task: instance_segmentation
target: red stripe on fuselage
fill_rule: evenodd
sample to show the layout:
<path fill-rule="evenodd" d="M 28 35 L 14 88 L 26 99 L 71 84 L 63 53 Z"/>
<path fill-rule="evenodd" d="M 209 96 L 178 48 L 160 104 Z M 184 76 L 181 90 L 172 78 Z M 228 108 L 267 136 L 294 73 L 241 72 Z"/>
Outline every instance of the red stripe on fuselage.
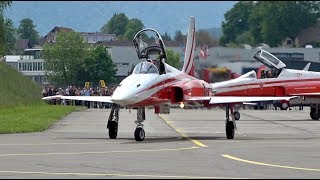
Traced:
<path fill-rule="evenodd" d="M 183 79 L 190 80 L 194 80 L 195 78 L 184 73 L 183 73 L 181 74 L 180 74 L 174 77 L 170 77 L 169 79 L 166 79 L 151 86 L 139 92 L 140 93 L 144 92 L 157 87 L 160 86 L 165 86 L 167 84 L 177 80 L 181 81 Z"/>
<path fill-rule="evenodd" d="M 177 81 L 177 83 L 180 83 L 184 81 L 189 81 L 197 79 L 184 73 L 181 73 L 174 77 L 172 77 L 168 79 L 166 79 L 147 88 L 137 93 L 139 94 L 160 86 L 165 86 L 172 82 Z M 137 103 L 129 105 L 127 105 L 131 107 L 148 106 L 152 106 L 164 103 L 167 103 L 168 101 L 167 99 L 163 99 L 156 97 L 156 94 L 160 92 L 162 89 L 158 91 L 151 95 L 147 98 Z"/>
<path fill-rule="evenodd" d="M 260 81 L 256 81 L 255 83 L 243 84 L 236 85 L 230 86 L 226 86 L 222 88 L 231 88 L 245 86 L 256 85 L 263 82 L 263 84 L 267 84 L 270 85 L 268 84 L 288 83 L 300 82 L 303 81 L 303 82 L 308 81 L 320 81 L 320 77 L 319 79 L 314 79 L 315 78 L 311 79 L 302 79 L 286 80 L 270 81 L 264 81 L 266 82 Z"/>

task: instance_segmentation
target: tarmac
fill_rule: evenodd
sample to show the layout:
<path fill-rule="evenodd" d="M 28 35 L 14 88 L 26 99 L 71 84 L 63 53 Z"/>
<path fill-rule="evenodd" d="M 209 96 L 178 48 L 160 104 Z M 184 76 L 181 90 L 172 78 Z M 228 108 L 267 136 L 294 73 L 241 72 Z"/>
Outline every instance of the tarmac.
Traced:
<path fill-rule="evenodd" d="M 295 110 L 240 110 L 241 117 L 237 124 L 237 129 L 234 140 L 226 139 L 225 130 L 225 111 L 221 109 L 199 109 L 195 110 L 187 109 L 171 109 L 171 114 L 154 114 L 153 109 L 147 109 L 144 124 L 146 135 L 145 140 L 137 143 L 134 138 L 136 110 L 132 109 L 120 109 L 119 129 L 117 139 L 109 139 L 106 124 L 110 109 L 88 109 L 71 113 L 51 127 L 46 131 L 34 133 L 6 134 L 0 134 L 0 178 L 49 179 L 74 178 L 79 179 L 83 178 L 142 179 L 163 179 L 170 178 L 187 179 L 191 178 L 195 179 L 206 178 L 214 179 L 233 178 L 284 178 L 288 179 L 313 178 L 318 179 L 320 175 L 320 120 L 311 120 L 309 115 L 310 109 L 306 106 L 303 111 Z"/>

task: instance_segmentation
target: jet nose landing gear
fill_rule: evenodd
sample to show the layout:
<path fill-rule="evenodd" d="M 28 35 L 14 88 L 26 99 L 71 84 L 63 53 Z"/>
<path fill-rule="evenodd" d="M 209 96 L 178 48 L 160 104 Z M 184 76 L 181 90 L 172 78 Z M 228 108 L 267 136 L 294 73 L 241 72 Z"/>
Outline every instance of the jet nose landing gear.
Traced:
<path fill-rule="evenodd" d="M 134 122 L 138 125 L 137 126 L 136 129 L 134 133 L 135 140 L 138 141 L 143 141 L 145 137 L 145 131 L 144 131 L 142 122 L 145 120 L 145 107 L 139 107 L 137 110 L 137 121 Z"/>

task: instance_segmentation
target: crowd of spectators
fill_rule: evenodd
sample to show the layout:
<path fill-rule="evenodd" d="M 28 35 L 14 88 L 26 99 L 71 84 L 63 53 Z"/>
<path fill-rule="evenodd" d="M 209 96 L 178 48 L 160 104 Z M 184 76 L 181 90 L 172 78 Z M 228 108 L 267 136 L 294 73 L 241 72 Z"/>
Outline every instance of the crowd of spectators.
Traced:
<path fill-rule="evenodd" d="M 74 86 L 68 86 L 65 88 L 58 87 L 60 88 L 58 88 L 52 85 L 48 87 L 46 85 L 42 91 L 42 96 L 44 97 L 57 95 L 70 96 L 108 96 L 112 95 L 115 89 L 115 87 L 98 87 L 94 88 L 90 87 L 84 87 L 82 88 Z M 75 100 L 66 100 L 57 98 L 55 99 L 50 100 L 46 101 L 50 104 L 57 105 L 69 105 L 82 106 L 86 106 L 89 108 L 108 108 L 112 107 L 110 103 L 96 102 L 85 101 Z"/>

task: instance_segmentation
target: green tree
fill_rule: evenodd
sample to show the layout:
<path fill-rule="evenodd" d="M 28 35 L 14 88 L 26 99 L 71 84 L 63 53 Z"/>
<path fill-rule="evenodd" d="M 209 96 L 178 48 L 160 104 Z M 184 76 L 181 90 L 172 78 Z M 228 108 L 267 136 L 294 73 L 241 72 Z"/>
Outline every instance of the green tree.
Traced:
<path fill-rule="evenodd" d="M 11 6 L 11 2 L 13 1 L 1 1 L 0 4 L 0 54 L 1 56 L 5 55 L 6 51 L 6 47 L 5 43 L 6 45 L 5 28 L 5 20 L 3 14 L 3 12 L 6 8 Z"/>
<path fill-rule="evenodd" d="M 83 74 L 84 70 L 84 62 L 87 57 L 88 51 L 88 46 L 81 35 L 76 32 L 59 32 L 56 38 L 56 42 L 53 44 L 45 44 L 43 48 L 43 54 L 45 62 L 45 68 L 47 77 L 49 81 L 56 84 L 72 85 L 83 85 L 84 80 L 78 77 L 79 74 Z"/>
<path fill-rule="evenodd" d="M 172 41 L 172 39 L 170 35 L 169 35 L 166 31 L 164 35 L 161 35 L 163 40 L 170 41 Z"/>
<path fill-rule="evenodd" d="M 99 82 L 99 80 L 104 80 L 107 84 L 115 82 L 116 79 L 114 78 L 116 74 L 117 70 L 116 66 L 113 62 L 111 58 L 111 56 L 104 46 L 100 45 L 92 49 L 90 49 L 89 56 L 85 59 L 84 64 L 84 71 L 80 73 L 86 76 L 79 80 L 84 80 L 87 82 Z"/>
<path fill-rule="evenodd" d="M 37 31 L 35 30 L 36 26 L 36 25 L 33 24 L 33 20 L 29 18 L 25 18 L 20 21 L 20 24 L 18 28 L 19 37 L 22 39 L 29 39 L 32 46 L 36 44 L 38 44 L 37 43 L 39 36 Z"/>
<path fill-rule="evenodd" d="M 222 22 L 222 29 L 223 35 L 220 39 L 220 45 L 226 46 L 224 45 L 228 44 L 226 43 L 235 42 L 236 36 L 241 34 L 249 29 L 248 18 L 251 13 L 251 12 L 254 7 L 254 2 L 252 1 L 240 1 L 235 4 L 233 8 L 226 12 L 224 16 L 226 20 Z"/>
<path fill-rule="evenodd" d="M 179 30 L 177 30 L 176 32 L 175 30 L 174 40 L 179 42 L 183 44 L 185 44 L 186 38 L 186 36 L 182 34 L 183 33 Z"/>
<path fill-rule="evenodd" d="M 282 1 L 284 2 L 279 2 L 277 3 L 280 14 L 280 22 L 282 22 L 277 24 L 279 25 L 281 32 L 279 33 L 282 37 L 281 41 L 287 37 L 288 37 L 294 40 L 298 35 L 298 33 L 302 30 L 315 24 L 317 20 L 320 16 L 320 2 L 318 1 Z"/>
<path fill-rule="evenodd" d="M 140 20 L 136 18 L 131 18 L 133 19 L 130 19 L 126 27 L 126 30 L 123 36 L 124 36 L 124 39 L 131 40 L 135 37 L 134 36 L 136 33 L 144 28 L 144 26 L 141 20 Z"/>
<path fill-rule="evenodd" d="M 214 39 L 209 33 L 209 32 L 202 30 L 198 31 L 196 31 L 196 44 L 199 45 L 204 46 L 202 45 L 207 45 L 208 47 L 217 46 L 218 44 L 218 40 Z"/>
<path fill-rule="evenodd" d="M 181 69 L 182 65 L 180 62 L 180 54 L 170 49 L 166 50 L 166 52 L 167 58 L 166 63 L 178 69 Z"/>
<path fill-rule="evenodd" d="M 264 10 L 264 6 L 263 8 L 265 2 L 264 1 L 260 1 L 256 3 L 255 6 L 252 11 L 248 18 L 249 26 L 249 33 L 247 34 L 251 35 L 252 39 L 251 44 L 250 42 L 246 42 L 249 44 L 253 46 L 264 41 L 263 40 L 261 33 L 261 22 L 264 17 L 263 17 L 262 13 Z"/>
<path fill-rule="evenodd" d="M 1 1 L 0 4 L 0 11 L 2 15 L 3 13 L 3 12 L 6 8 L 11 6 L 12 1 Z"/>
<path fill-rule="evenodd" d="M 0 54 L 1 56 L 5 55 L 6 50 L 5 43 L 5 31 L 4 22 L 4 18 L 2 14 L 0 16 Z"/>
<path fill-rule="evenodd" d="M 118 13 L 120 14 L 115 13 L 111 19 L 104 25 L 101 28 L 101 32 L 105 33 L 114 34 L 120 38 L 124 35 L 126 31 L 126 27 L 129 21 L 128 17 L 123 13 Z"/>
<path fill-rule="evenodd" d="M 15 40 L 16 40 L 15 37 L 15 33 L 16 29 L 14 28 L 13 23 L 11 19 L 6 19 L 4 24 L 5 40 L 5 53 L 8 54 L 12 54 L 13 48 L 14 50 Z"/>
<path fill-rule="evenodd" d="M 316 21 L 319 16 L 320 6 L 319 1 L 262 1 L 257 3 L 249 18 L 250 32 L 254 37 L 254 43 L 264 42 L 274 47 L 279 45 L 284 39 L 288 37 L 294 40 L 297 36 L 299 32 L 304 29 L 313 25 Z"/>

